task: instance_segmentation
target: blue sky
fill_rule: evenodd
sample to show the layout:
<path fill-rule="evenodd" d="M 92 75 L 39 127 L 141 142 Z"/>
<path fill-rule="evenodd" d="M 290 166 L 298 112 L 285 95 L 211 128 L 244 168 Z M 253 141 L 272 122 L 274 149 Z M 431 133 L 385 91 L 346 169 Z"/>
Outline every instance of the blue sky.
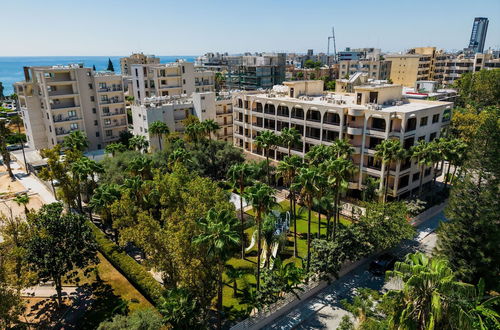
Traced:
<path fill-rule="evenodd" d="M 490 20 L 486 46 L 500 48 L 500 0 L 453 1 L 449 0 L 426 0 L 330 1 L 261 0 L 243 1 L 206 0 L 202 1 L 134 0 L 6 0 L 1 4 L 2 22 L 0 56 L 73 55 L 125 55 L 137 50 L 158 55 L 196 55 L 211 51 L 227 51 L 231 53 L 268 51 L 304 52 L 311 47 L 316 52 L 326 51 L 327 38 L 334 24 L 338 50 L 347 47 L 379 47 L 386 51 L 401 51 L 410 47 L 431 45 L 450 50 L 463 48 L 468 45 L 473 18 L 477 16 L 485 16 Z"/>

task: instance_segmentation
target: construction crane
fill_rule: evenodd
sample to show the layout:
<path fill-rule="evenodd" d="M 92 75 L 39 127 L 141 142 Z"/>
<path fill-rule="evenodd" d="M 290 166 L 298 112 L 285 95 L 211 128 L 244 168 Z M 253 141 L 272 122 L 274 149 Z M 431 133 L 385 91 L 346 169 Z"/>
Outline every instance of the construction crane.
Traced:
<path fill-rule="evenodd" d="M 332 27 L 332 36 L 329 36 L 328 39 L 327 56 L 327 62 L 329 66 L 330 62 L 329 64 L 330 45 L 330 41 L 332 38 L 333 42 L 333 46 L 334 50 L 333 54 L 334 58 L 334 62 L 336 62 L 336 54 L 337 56 L 336 49 L 336 45 L 335 38 L 334 27 Z"/>

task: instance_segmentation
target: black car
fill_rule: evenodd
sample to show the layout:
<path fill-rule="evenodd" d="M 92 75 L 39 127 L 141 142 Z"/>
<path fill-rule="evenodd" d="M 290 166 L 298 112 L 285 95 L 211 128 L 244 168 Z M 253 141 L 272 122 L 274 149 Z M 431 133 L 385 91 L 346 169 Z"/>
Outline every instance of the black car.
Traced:
<path fill-rule="evenodd" d="M 392 269 L 396 261 L 397 260 L 395 256 L 391 254 L 383 254 L 376 259 L 370 263 L 369 270 L 372 274 L 377 275 L 384 275 L 386 271 Z"/>

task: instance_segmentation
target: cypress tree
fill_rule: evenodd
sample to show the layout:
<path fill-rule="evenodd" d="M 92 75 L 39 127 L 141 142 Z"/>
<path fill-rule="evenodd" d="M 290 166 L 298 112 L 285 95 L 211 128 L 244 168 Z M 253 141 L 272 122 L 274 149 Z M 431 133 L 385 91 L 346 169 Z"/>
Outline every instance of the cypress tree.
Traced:
<path fill-rule="evenodd" d="M 110 58 L 108 58 L 108 62 L 107 71 L 111 71 L 114 72 L 114 67 L 112 62 Z"/>

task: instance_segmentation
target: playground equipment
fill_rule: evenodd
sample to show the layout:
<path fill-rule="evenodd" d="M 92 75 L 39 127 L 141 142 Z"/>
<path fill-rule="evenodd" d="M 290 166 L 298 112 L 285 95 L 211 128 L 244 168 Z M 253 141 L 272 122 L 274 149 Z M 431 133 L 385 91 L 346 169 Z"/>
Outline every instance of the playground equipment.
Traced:
<path fill-rule="evenodd" d="M 274 260 L 277 256 L 278 251 L 280 243 L 286 236 L 289 230 L 290 226 L 290 212 L 280 213 L 279 211 L 273 210 L 272 213 L 276 220 L 276 225 L 274 235 L 281 237 L 277 241 L 273 242 L 271 246 L 270 261 L 269 260 L 271 270 L 274 264 Z M 264 267 L 266 263 L 268 257 L 267 252 L 267 244 L 264 240 L 261 255 L 261 267 Z M 251 243 L 244 251 L 248 252 L 256 245 L 258 233 L 256 229 L 252 235 Z"/>

